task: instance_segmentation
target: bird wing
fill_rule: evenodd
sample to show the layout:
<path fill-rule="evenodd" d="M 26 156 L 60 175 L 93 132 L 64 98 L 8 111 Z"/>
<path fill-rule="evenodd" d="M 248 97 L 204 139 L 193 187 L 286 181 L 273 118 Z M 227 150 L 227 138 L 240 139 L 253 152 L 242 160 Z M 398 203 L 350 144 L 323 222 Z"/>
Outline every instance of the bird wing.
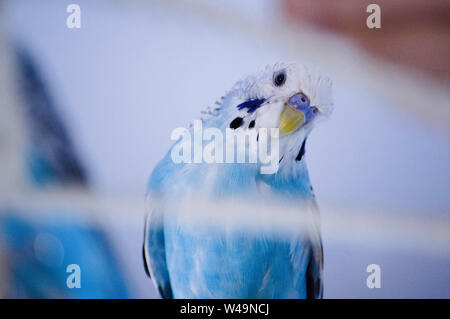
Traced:
<path fill-rule="evenodd" d="M 306 298 L 322 298 L 323 294 L 322 274 L 323 270 L 323 251 L 322 242 L 320 234 L 319 211 L 312 188 L 310 184 L 308 177 L 303 184 L 290 183 L 286 189 L 294 195 L 294 197 L 300 198 L 299 202 L 305 210 L 304 215 L 307 220 L 307 227 L 301 229 L 298 234 L 291 243 L 291 263 L 299 278 L 305 276 L 306 282 Z M 276 190 L 278 191 L 283 188 L 283 182 L 278 183 L 279 176 L 276 174 L 266 179 L 267 184 L 263 182 L 259 186 L 259 192 L 263 195 L 268 196 Z M 310 189 L 310 192 L 307 196 L 303 193 L 305 189 Z"/>
<path fill-rule="evenodd" d="M 308 225 L 308 227 L 304 228 L 295 236 L 291 242 L 290 255 L 290 260 L 294 273 L 294 282 L 298 289 L 306 291 L 306 298 L 313 299 L 322 298 L 323 291 L 322 286 L 322 279 L 323 257 L 322 243 L 318 227 L 318 225 Z M 297 282 L 298 278 L 303 278 L 305 279 Z"/>
<path fill-rule="evenodd" d="M 320 226 L 318 220 L 319 210 L 313 194 L 312 207 L 311 213 L 313 214 L 313 220 L 315 220 L 310 231 L 310 257 L 309 261 L 306 275 L 307 293 L 307 298 L 312 299 L 323 298 L 323 285 L 322 281 L 323 265 L 323 247 L 321 238 L 320 233 Z"/>
<path fill-rule="evenodd" d="M 164 221 L 164 205 L 163 194 L 169 192 L 166 188 L 167 184 L 170 184 L 173 176 L 184 165 L 176 164 L 170 159 L 170 149 L 165 157 L 157 164 L 150 177 L 148 186 L 149 192 L 147 197 L 148 201 L 147 203 L 148 211 L 146 218 L 144 233 L 143 254 L 144 265 L 148 275 L 152 278 L 154 284 L 163 298 L 169 299 L 173 298 L 173 295 L 167 265 L 165 244 Z"/>
<path fill-rule="evenodd" d="M 323 285 L 322 281 L 323 261 L 323 251 L 322 244 L 321 239 L 318 247 L 311 246 L 311 253 L 306 275 L 307 293 L 307 299 L 321 299 L 323 296 Z"/>
<path fill-rule="evenodd" d="M 146 219 L 144 234 L 143 253 L 143 258 L 145 267 L 147 274 L 151 277 L 161 296 L 166 299 L 171 299 L 173 298 L 166 261 L 165 246 L 163 220 L 163 212 L 161 208 L 152 208 Z"/>

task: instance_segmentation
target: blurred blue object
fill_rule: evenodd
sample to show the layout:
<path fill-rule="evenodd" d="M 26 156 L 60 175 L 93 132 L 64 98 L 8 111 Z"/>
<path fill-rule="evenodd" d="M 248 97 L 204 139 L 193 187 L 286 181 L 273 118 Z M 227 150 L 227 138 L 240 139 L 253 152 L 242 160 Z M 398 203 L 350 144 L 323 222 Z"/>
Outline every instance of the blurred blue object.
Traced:
<path fill-rule="evenodd" d="M 83 185 L 87 184 L 87 179 L 85 171 L 78 157 L 71 139 L 68 133 L 65 125 L 57 111 L 56 106 L 46 86 L 37 64 L 26 48 L 19 46 L 15 50 L 16 56 L 16 60 L 19 78 L 19 88 L 22 92 L 24 112 L 27 123 L 31 131 L 29 138 L 29 149 L 26 163 L 31 181 L 38 185 L 44 185 L 53 182 L 79 184 Z"/>
<path fill-rule="evenodd" d="M 0 241 L 2 257 L 1 264 L 3 276 L 1 285 L 4 290 L 4 297 L 12 298 L 129 298 L 129 290 L 126 284 L 125 279 L 105 234 L 97 225 L 89 223 L 73 214 L 51 214 L 47 216 L 41 213 L 37 217 L 27 218 L 25 213 L 12 209 L 8 209 L 0 217 Z M 71 273 L 66 271 L 67 265 L 78 264 L 81 270 L 80 283 L 80 288 L 69 288 L 66 282 Z"/>

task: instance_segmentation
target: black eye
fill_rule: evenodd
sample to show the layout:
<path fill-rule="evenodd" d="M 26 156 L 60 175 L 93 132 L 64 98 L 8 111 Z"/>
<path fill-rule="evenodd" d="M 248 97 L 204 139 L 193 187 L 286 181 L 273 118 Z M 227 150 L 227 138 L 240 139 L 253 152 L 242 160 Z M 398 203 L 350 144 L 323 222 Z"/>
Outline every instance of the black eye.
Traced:
<path fill-rule="evenodd" d="M 286 75 L 285 71 L 281 71 L 279 72 L 274 74 L 273 82 L 275 86 L 281 86 L 285 83 L 286 79 Z"/>

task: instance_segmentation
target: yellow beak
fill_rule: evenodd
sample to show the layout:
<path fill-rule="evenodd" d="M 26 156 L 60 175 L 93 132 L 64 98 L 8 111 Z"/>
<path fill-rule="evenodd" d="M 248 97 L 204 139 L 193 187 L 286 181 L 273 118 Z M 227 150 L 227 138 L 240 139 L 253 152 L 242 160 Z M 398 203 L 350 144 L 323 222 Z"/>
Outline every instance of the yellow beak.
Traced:
<path fill-rule="evenodd" d="M 305 116 L 303 112 L 295 109 L 286 104 L 285 104 L 280 116 L 279 128 L 281 135 L 285 135 L 290 133 L 296 130 L 303 124 L 305 120 Z"/>

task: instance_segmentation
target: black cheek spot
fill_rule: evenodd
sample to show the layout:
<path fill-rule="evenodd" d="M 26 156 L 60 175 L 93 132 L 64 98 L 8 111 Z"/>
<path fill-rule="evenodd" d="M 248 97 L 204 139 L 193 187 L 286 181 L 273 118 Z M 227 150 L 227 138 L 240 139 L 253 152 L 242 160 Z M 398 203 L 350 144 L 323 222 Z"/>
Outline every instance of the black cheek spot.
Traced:
<path fill-rule="evenodd" d="M 301 160 L 303 157 L 305 153 L 305 148 L 306 138 L 305 138 L 302 144 L 301 149 L 300 149 L 298 154 L 296 158 L 297 161 L 301 161 Z"/>
<path fill-rule="evenodd" d="M 230 124 L 230 128 L 232 129 L 236 129 L 242 125 L 243 123 L 243 118 L 239 117 L 235 118 Z"/>
<path fill-rule="evenodd" d="M 252 120 L 249 124 L 250 125 L 247 127 L 252 128 L 255 126 L 255 120 Z"/>

